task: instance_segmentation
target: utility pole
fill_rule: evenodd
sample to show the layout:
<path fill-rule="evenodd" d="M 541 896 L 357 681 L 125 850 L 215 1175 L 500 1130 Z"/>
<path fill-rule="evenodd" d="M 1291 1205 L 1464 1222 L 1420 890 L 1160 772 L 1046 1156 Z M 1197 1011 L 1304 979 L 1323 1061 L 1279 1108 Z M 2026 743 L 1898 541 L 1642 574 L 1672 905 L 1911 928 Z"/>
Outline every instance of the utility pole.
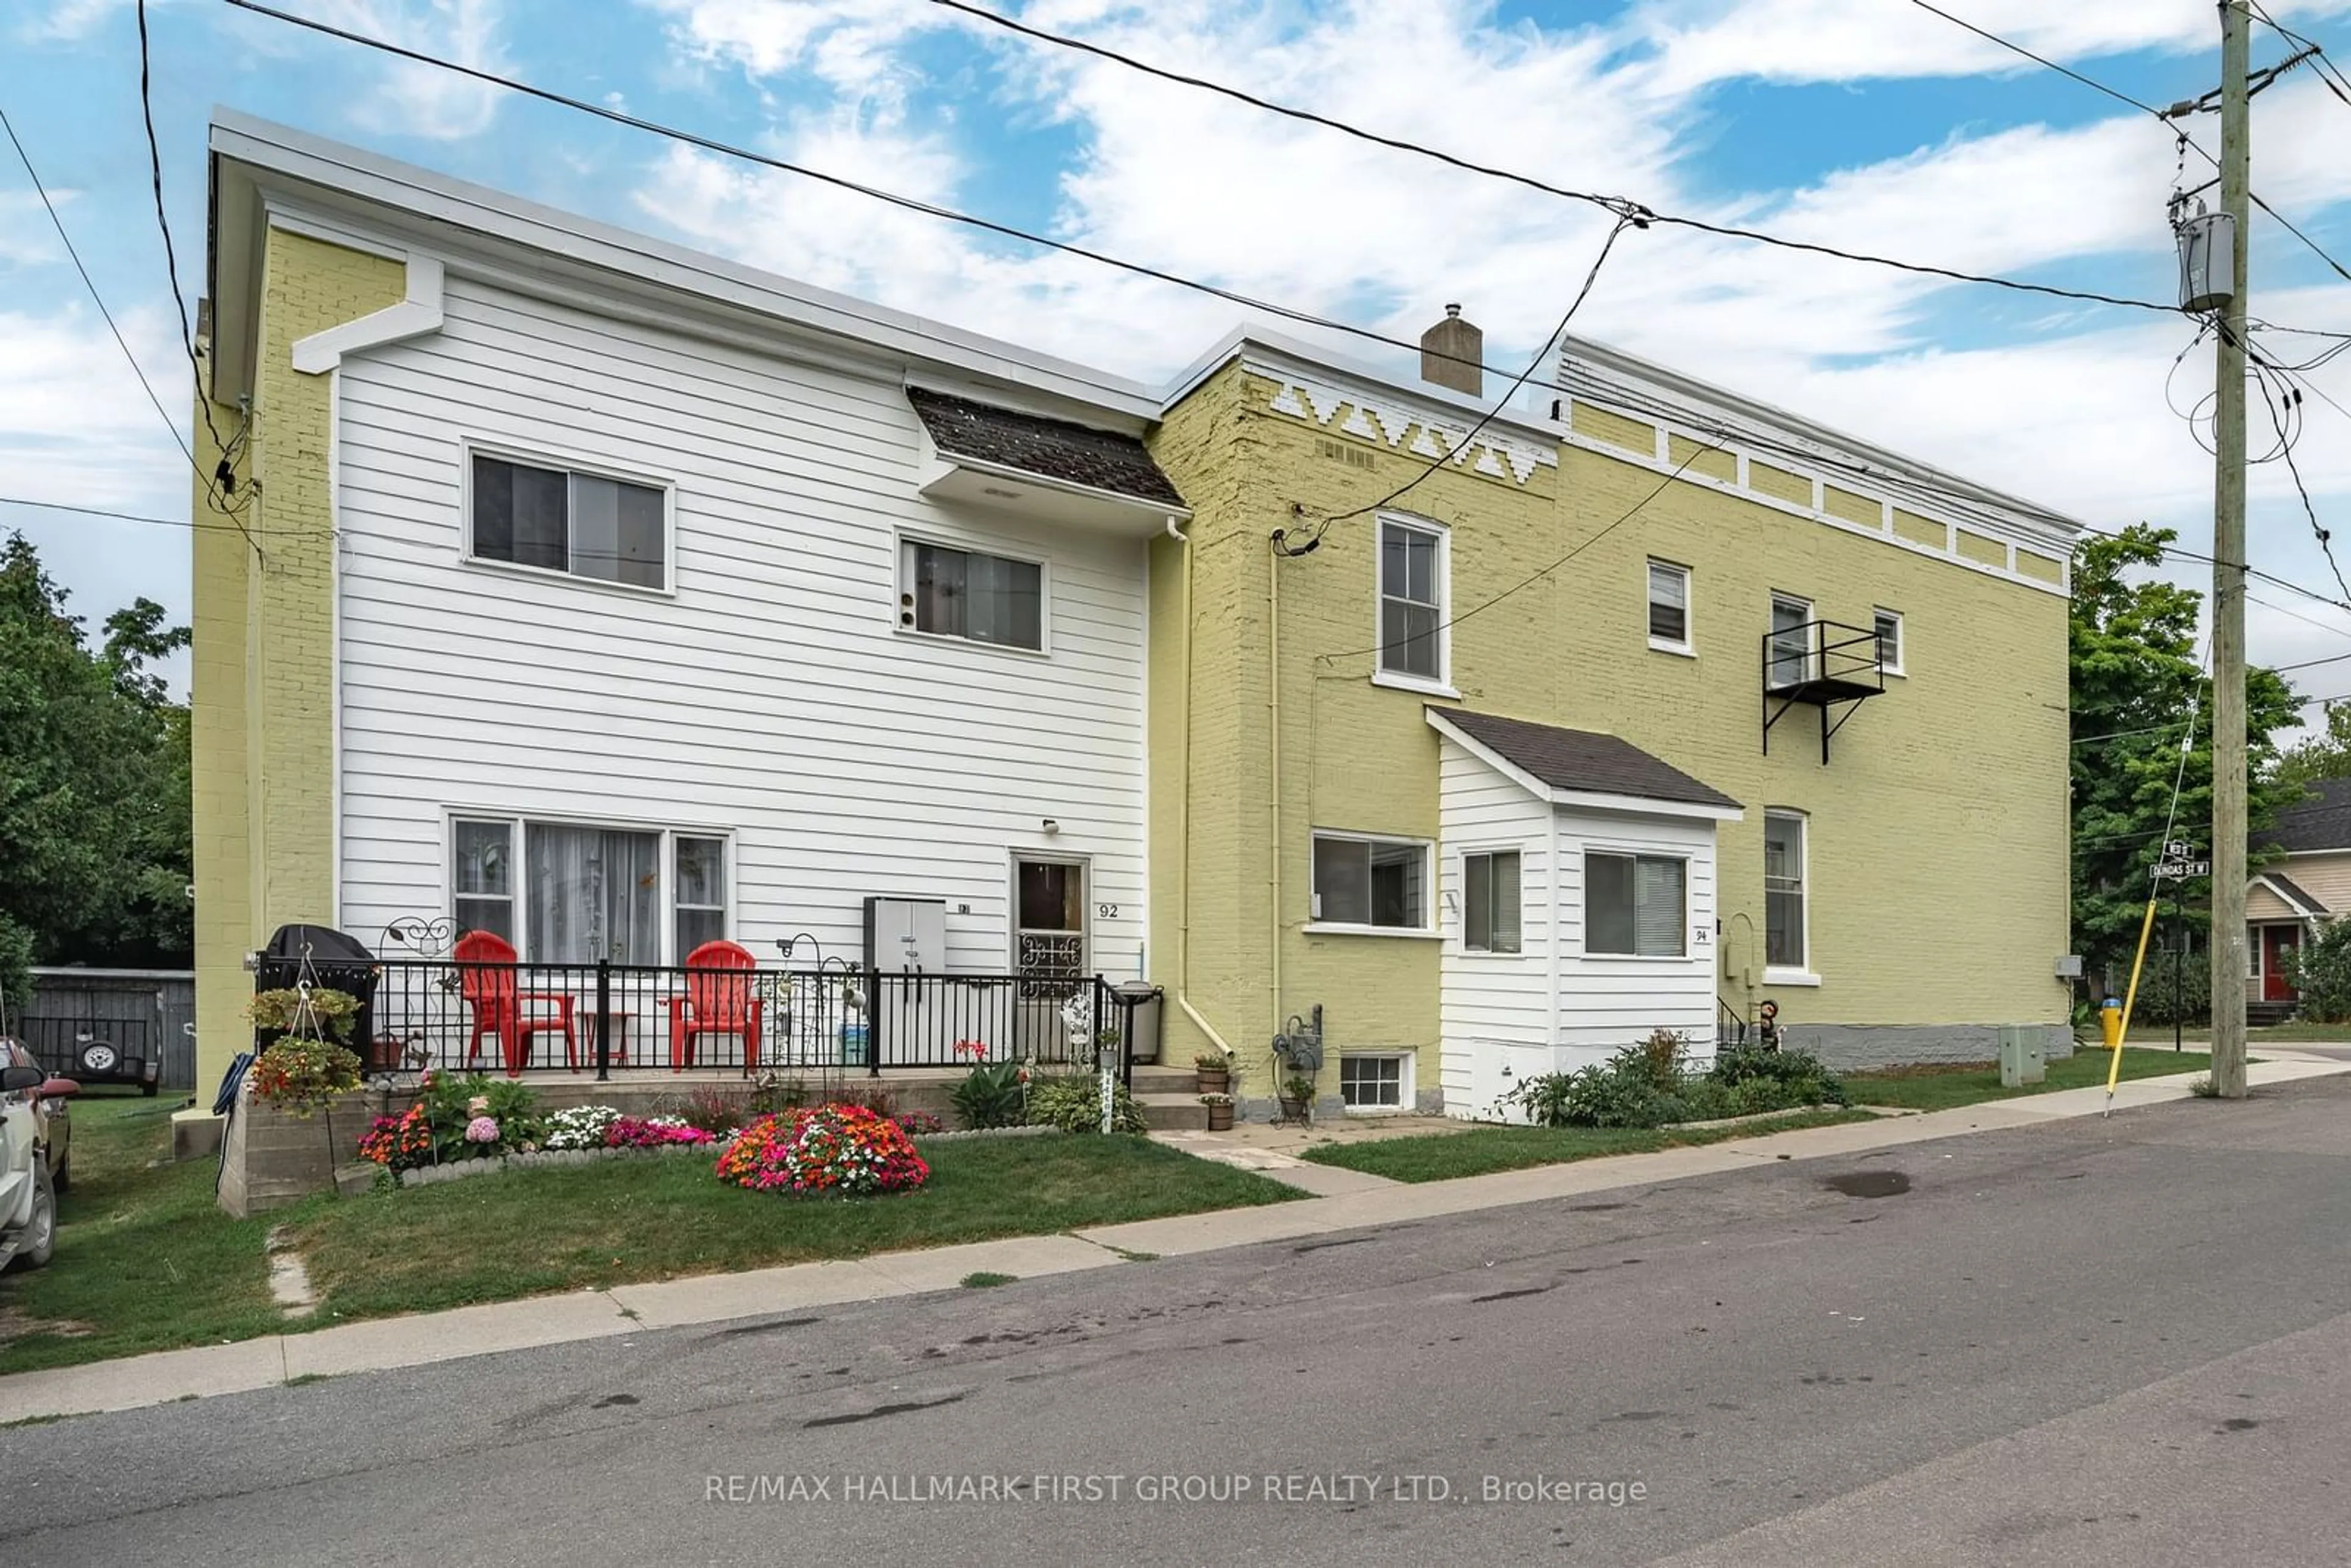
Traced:
<path fill-rule="evenodd" d="M 2211 844 L 2211 1080 L 2220 1097 L 2234 1099 L 2246 1095 L 2247 932 L 2245 904 L 2248 818 L 2244 586 L 2246 554 L 2246 332 L 2250 213 L 2249 13 L 2247 0 L 2222 0 L 2220 200 L 2231 231 L 2232 286 L 2221 308 L 2216 358 L 2216 475 L 2212 591 L 2213 780 Z"/>

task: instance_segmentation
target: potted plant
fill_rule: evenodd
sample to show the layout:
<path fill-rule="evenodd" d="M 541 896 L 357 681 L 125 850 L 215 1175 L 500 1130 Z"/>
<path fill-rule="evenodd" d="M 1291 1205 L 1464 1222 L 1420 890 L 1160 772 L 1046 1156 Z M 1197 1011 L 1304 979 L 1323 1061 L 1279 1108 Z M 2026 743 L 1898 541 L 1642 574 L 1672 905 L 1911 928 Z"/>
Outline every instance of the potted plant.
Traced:
<path fill-rule="evenodd" d="M 1308 1120 L 1315 1091 L 1313 1081 L 1304 1076 L 1294 1074 L 1282 1082 L 1279 1095 L 1282 1116 L 1285 1120 L 1302 1123 Z"/>
<path fill-rule="evenodd" d="M 1200 1103 L 1207 1109 L 1207 1131 L 1219 1132 L 1231 1130 L 1234 1119 L 1234 1100 L 1228 1092 L 1207 1092 L 1199 1096 Z"/>
<path fill-rule="evenodd" d="M 1230 1068 L 1228 1060 L 1222 1052 L 1209 1051 L 1197 1054 L 1194 1061 L 1198 1089 L 1203 1094 L 1228 1094 L 1230 1088 Z"/>

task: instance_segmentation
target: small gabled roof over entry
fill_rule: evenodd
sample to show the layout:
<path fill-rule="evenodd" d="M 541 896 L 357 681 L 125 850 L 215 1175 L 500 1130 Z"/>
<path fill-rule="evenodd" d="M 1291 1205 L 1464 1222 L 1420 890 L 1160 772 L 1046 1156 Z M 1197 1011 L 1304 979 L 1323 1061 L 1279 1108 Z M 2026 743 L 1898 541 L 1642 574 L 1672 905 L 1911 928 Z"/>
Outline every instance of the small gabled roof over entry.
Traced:
<path fill-rule="evenodd" d="M 921 488 L 934 497 L 1070 516 L 1070 520 L 1113 524 L 1123 520 L 1142 531 L 1156 531 L 1167 517 L 1190 515 L 1182 497 L 1137 435 L 1099 428 L 911 385 L 905 394 L 925 430 L 935 462 Z"/>
<path fill-rule="evenodd" d="M 1429 725 L 1552 803 L 1738 821 L 1744 813 L 1740 802 L 1618 737 L 1433 706 L 1426 710 Z"/>
<path fill-rule="evenodd" d="M 2326 918 L 2330 913 L 2324 904 L 2280 872 L 2273 870 L 2257 873 L 2252 880 L 2254 885 L 2266 887 L 2296 915 L 2305 918 Z"/>

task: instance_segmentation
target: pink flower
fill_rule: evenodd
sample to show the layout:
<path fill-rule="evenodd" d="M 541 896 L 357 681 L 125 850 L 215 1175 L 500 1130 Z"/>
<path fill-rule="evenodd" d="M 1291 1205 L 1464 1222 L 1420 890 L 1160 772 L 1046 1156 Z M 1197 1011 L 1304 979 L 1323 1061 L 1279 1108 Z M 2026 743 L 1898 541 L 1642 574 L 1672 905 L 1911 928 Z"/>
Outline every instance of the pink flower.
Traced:
<path fill-rule="evenodd" d="M 498 1124 L 495 1119 L 486 1115 L 477 1115 L 466 1126 L 464 1136 L 467 1142 L 487 1145 L 497 1142 L 500 1134 Z"/>

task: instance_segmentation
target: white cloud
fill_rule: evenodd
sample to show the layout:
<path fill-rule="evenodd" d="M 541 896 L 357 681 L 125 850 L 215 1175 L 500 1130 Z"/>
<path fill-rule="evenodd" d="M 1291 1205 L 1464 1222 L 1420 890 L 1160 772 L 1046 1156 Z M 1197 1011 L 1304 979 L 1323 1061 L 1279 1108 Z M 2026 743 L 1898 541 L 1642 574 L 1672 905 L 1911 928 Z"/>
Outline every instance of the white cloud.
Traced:
<path fill-rule="evenodd" d="M 64 253 L 56 237 L 56 232 L 36 193 L 27 188 L 0 189 L 0 264 L 28 265 L 64 259 Z M 49 193 L 50 200 L 63 210 L 78 193 L 53 189 Z"/>
<path fill-rule="evenodd" d="M 0 471 L 8 474 L 7 493 L 23 497 L 137 511 L 164 506 L 185 510 L 187 465 L 104 324 L 92 310 L 77 307 L 55 314 L 0 313 Z M 160 310 L 135 309 L 117 315 L 155 391 L 183 432 L 193 411 L 191 379 L 183 355 L 175 346 L 176 323 Z"/>
<path fill-rule="evenodd" d="M 804 67 L 845 97 L 897 99 L 913 84 L 914 69 L 893 51 L 917 32 L 955 25 L 954 15 L 922 0 L 643 0 L 671 21 L 672 37 L 683 54 L 700 62 L 736 65 L 754 78 L 777 76 Z"/>
<path fill-rule="evenodd" d="M 329 0 L 310 9 L 317 20 L 477 68 L 505 74 L 510 69 L 499 36 L 504 0 Z M 349 110 L 356 123 L 376 132 L 436 140 L 459 140 L 483 134 L 494 122 L 505 90 L 437 67 L 394 60 L 382 68 L 381 85 Z"/>

